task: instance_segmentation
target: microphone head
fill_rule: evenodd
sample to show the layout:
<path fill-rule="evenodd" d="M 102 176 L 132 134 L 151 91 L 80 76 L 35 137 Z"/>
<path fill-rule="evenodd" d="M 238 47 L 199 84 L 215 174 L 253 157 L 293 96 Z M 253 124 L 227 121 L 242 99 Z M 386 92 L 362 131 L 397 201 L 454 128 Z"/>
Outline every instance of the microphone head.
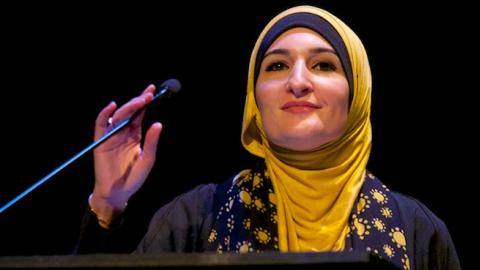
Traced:
<path fill-rule="evenodd" d="M 178 93 L 180 91 L 181 87 L 181 85 L 179 81 L 175 79 L 168 79 L 162 83 L 161 88 L 167 88 L 170 92 L 174 93 Z"/>

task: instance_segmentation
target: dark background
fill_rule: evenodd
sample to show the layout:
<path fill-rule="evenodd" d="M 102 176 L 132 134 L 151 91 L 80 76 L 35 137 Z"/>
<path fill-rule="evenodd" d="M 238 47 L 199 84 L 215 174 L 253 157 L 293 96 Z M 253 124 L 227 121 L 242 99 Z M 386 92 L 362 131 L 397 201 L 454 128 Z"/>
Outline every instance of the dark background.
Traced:
<path fill-rule="evenodd" d="M 472 96 L 478 87 L 466 64 L 473 62 L 468 24 L 472 17 L 460 15 L 469 8 L 449 3 L 420 6 L 413 1 L 396 1 L 380 4 L 375 1 L 295 1 L 219 3 L 215 4 L 176 1 L 166 4 L 118 4 L 20 5 L 1 8 L 0 88 L 2 92 L 2 176 L 0 180 L 0 205 L 4 204 L 91 142 L 95 115 L 113 99 L 120 105 L 138 94 L 150 83 L 159 83 L 173 76 L 182 82 L 182 91 L 172 99 L 161 101 L 148 112 L 146 123 L 161 121 L 164 125 L 158 152 L 157 165 L 144 186 L 129 202 L 132 230 L 131 239 L 135 243 L 143 234 L 150 218 L 156 209 L 176 196 L 200 183 L 221 182 L 250 165 L 252 161 L 239 142 L 249 56 L 258 35 L 266 23 L 280 11 L 297 4 L 313 4 L 331 11 L 349 25 L 363 41 L 369 55 L 373 78 L 373 146 L 369 169 L 393 189 L 413 196 L 424 203 L 448 225 L 464 265 L 468 265 L 467 242 L 472 234 L 466 225 L 471 224 L 472 206 L 469 191 L 479 176 L 473 173 L 476 164 L 468 156 L 479 147 L 473 144 L 474 109 Z M 0 255 L 67 254 L 73 250 L 81 221 L 93 183 L 92 156 L 87 155 L 0 215 Z"/>

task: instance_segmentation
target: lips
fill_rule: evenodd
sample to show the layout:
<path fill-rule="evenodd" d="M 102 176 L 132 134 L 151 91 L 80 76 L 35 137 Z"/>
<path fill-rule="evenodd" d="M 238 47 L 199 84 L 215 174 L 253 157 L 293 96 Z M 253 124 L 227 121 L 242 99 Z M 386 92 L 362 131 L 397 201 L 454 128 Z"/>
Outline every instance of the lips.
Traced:
<path fill-rule="evenodd" d="M 321 108 L 321 106 L 305 101 L 291 101 L 293 102 L 288 102 L 281 107 L 282 110 L 287 111 L 293 113 L 305 113 L 313 111 L 317 109 Z"/>

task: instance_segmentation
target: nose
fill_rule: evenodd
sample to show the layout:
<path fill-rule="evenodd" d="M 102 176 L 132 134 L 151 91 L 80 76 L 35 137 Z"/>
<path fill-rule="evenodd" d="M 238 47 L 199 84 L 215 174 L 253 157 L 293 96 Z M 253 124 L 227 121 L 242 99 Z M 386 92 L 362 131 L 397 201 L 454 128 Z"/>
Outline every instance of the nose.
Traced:
<path fill-rule="evenodd" d="M 300 62 L 295 63 L 294 67 L 292 68 L 287 81 L 287 87 L 288 91 L 295 95 L 296 98 L 301 97 L 306 95 L 313 91 L 313 85 L 309 77 L 309 71 L 304 62 L 298 61 Z"/>

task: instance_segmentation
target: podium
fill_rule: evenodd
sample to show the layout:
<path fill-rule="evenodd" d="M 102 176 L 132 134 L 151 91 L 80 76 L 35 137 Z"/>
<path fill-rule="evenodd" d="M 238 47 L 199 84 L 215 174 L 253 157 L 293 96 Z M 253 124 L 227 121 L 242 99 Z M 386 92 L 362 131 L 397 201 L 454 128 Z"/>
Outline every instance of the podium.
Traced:
<path fill-rule="evenodd" d="M 67 255 L 29 256 L 0 257 L 0 269 L 126 269 L 193 269 L 197 270 L 212 269 L 216 270 L 227 269 L 237 270 L 242 269 L 260 269 L 264 270 L 277 269 L 292 269 L 296 270 L 311 269 L 331 270 L 336 269 L 354 269 L 358 270 L 369 269 L 397 269 L 390 264 L 366 252 L 322 253 L 290 253 L 266 252 L 262 253 L 234 254 L 192 253 L 187 254 L 175 253 L 152 255 L 122 254 Z"/>

